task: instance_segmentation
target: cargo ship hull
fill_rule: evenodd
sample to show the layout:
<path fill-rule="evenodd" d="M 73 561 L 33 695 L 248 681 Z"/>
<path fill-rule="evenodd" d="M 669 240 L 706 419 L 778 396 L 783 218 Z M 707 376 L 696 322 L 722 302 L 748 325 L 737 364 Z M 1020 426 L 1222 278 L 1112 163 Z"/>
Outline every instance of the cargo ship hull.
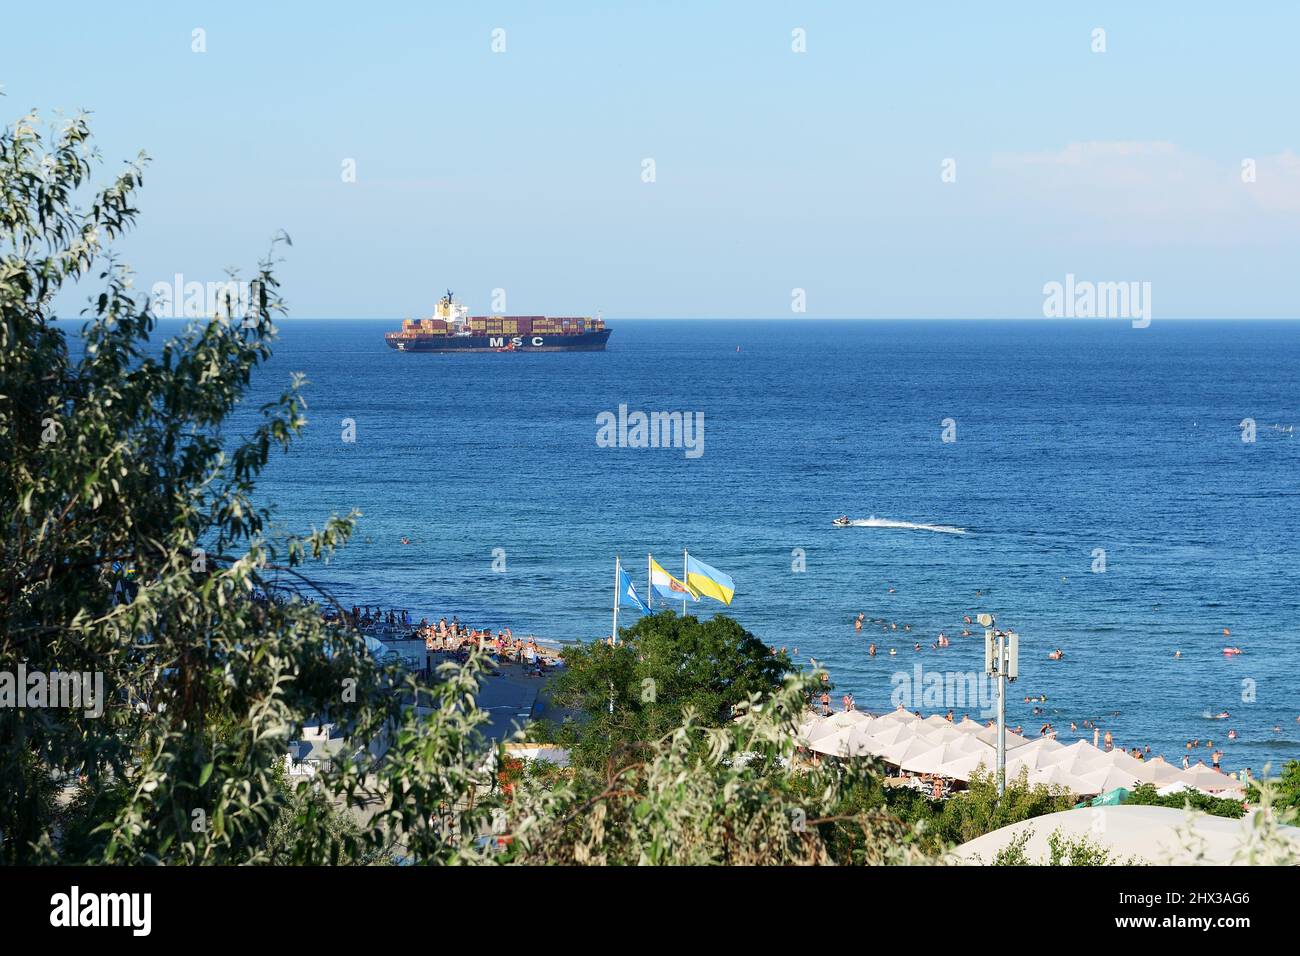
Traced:
<path fill-rule="evenodd" d="M 575 333 L 501 334 L 442 335 L 417 332 L 397 332 L 385 334 L 385 339 L 389 347 L 397 351 L 431 353 L 500 352 L 587 352 L 604 350 L 612 330 L 602 329 Z"/>

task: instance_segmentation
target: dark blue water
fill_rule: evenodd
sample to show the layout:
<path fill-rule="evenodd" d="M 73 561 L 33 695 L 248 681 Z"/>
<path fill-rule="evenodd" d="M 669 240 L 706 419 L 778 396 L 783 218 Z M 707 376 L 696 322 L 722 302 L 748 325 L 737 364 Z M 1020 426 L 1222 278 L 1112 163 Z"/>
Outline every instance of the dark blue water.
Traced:
<path fill-rule="evenodd" d="M 1038 733 L 1024 695 L 1042 693 L 1065 741 L 1071 720 L 1100 719 L 1122 746 L 1146 745 L 1178 761 L 1193 736 L 1223 747 L 1229 769 L 1300 755 L 1300 625 L 1300 439 L 1270 426 L 1300 424 L 1300 323 L 1156 323 L 1141 331 L 1121 322 L 616 322 L 608 352 L 592 354 L 409 355 L 388 351 L 380 334 L 393 323 L 288 320 L 272 362 L 256 382 L 254 402 L 278 393 L 294 370 L 307 373 L 311 426 L 290 457 L 278 457 L 260 485 L 285 526 L 299 531 L 354 506 L 364 512 L 356 542 L 320 575 L 346 603 L 382 603 L 558 639 L 591 639 L 609 632 L 613 558 L 619 553 L 643 590 L 647 551 L 679 573 L 683 547 L 737 579 L 732 614 L 767 642 L 825 661 L 839 690 L 854 692 L 860 709 L 887 709 L 896 670 L 981 670 L 982 638 L 961 636 L 963 616 L 987 609 L 1022 636 L 1021 680 L 1012 688 L 1009 722 Z M 619 407 L 705 413 L 704 454 L 692 460 L 681 449 L 598 448 L 596 415 Z M 969 534 L 830 526 L 840 513 L 963 527 Z M 899 631 L 851 627 L 857 612 L 899 624 Z M 1245 444 L 1239 422 L 1255 419 L 1258 440 Z M 356 442 L 341 440 L 343 418 L 356 421 Z M 940 440 L 947 418 L 956 420 L 956 442 Z M 1105 549 L 1105 573 L 1093 573 L 1094 549 Z M 497 548 L 505 549 L 505 574 L 491 569 Z M 795 548 L 805 554 L 806 572 L 794 572 Z M 1246 654 L 1225 659 L 1224 644 L 1240 645 Z M 954 646 L 930 649 L 941 630 Z M 1065 661 L 1045 659 L 1059 645 Z"/>

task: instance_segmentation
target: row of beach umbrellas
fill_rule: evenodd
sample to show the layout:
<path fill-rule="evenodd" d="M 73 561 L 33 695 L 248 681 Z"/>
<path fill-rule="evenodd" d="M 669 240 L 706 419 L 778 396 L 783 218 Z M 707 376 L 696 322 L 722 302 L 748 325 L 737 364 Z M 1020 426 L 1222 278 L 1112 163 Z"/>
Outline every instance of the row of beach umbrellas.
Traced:
<path fill-rule="evenodd" d="M 827 717 L 811 716 L 798 727 L 799 746 L 824 755 L 844 758 L 875 757 L 908 773 L 936 775 L 965 782 L 978 770 L 989 772 L 996 766 L 996 730 L 967 717 L 955 722 L 938 715 L 922 718 L 901 708 L 878 717 L 859 711 L 839 712 Z M 1200 762 L 1186 771 L 1158 757 L 1140 761 L 1123 750 L 1103 751 L 1084 739 L 1066 745 L 1051 737 L 1032 739 L 1006 732 L 1006 779 L 1015 780 L 1025 770 L 1029 785 L 1059 786 L 1081 796 L 1105 793 L 1118 788 L 1129 788 L 1152 783 L 1161 793 L 1194 790 L 1215 795 L 1233 795 L 1245 789 L 1238 780 Z"/>

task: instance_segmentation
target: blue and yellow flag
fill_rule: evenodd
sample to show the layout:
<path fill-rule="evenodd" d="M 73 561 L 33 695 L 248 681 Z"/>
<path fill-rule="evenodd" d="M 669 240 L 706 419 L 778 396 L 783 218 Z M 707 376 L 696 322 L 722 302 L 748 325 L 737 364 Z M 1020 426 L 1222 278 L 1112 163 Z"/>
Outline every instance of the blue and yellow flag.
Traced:
<path fill-rule="evenodd" d="M 693 590 L 729 606 L 735 594 L 735 583 L 731 577 L 687 555 L 686 568 L 686 584 Z"/>

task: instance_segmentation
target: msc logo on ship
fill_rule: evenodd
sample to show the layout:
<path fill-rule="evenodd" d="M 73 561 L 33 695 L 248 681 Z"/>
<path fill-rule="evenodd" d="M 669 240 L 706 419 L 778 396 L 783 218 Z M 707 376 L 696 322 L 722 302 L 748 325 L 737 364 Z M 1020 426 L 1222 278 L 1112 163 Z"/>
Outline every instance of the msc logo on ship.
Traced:
<path fill-rule="evenodd" d="M 505 348 L 505 337 L 489 337 L 489 346 L 493 348 Z M 530 344 L 535 347 L 541 347 L 544 343 L 544 339 L 540 336 L 532 336 Z M 523 345 L 523 337 L 517 336 L 511 338 L 510 343 L 513 347 L 519 347 Z"/>

